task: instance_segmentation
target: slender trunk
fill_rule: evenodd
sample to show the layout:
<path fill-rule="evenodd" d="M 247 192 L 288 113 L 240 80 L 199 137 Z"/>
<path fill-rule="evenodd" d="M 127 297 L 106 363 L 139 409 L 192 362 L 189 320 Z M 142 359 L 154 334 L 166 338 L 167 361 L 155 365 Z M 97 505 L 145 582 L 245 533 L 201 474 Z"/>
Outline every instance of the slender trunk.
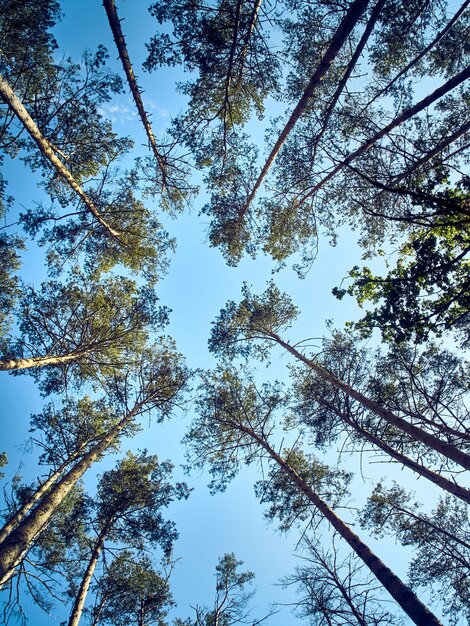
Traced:
<path fill-rule="evenodd" d="M 262 0 L 255 0 L 253 10 L 250 19 L 248 31 L 240 54 L 240 65 L 239 80 L 243 72 L 245 62 L 248 49 L 248 45 L 252 37 L 255 26 L 257 21 L 259 10 L 261 6 Z"/>
<path fill-rule="evenodd" d="M 417 626 L 443 626 L 440 622 L 418 598 L 370 549 L 305 482 L 299 474 L 260 436 L 253 431 L 240 425 L 235 426 L 257 441 L 257 442 L 292 480 L 333 527 L 361 559 L 403 610 Z"/>
<path fill-rule="evenodd" d="M 442 97 L 461 84 L 470 77 L 470 65 L 418 103 L 407 109 L 393 120 L 379 132 L 374 135 L 348 156 L 336 166 L 320 181 L 308 192 L 299 199 L 298 204 L 301 204 L 311 197 L 336 175 L 340 171 L 348 166 L 352 162 L 365 153 L 376 143 L 381 139 L 403 123 L 410 119 L 418 113 L 427 108 Z"/>
<path fill-rule="evenodd" d="M 34 493 L 15 513 L 5 524 L 0 531 L 0 543 L 2 543 L 6 538 L 18 525 L 26 516 L 36 503 L 40 500 L 53 484 L 57 482 L 60 477 L 67 466 L 77 459 L 80 455 L 80 451 L 78 451 L 61 464 L 58 469 L 51 474 L 47 479 Z"/>
<path fill-rule="evenodd" d="M 103 0 L 103 5 L 106 11 L 108 19 L 123 68 L 127 78 L 128 84 L 139 114 L 141 120 L 146 132 L 149 143 L 155 157 L 162 176 L 162 187 L 166 187 L 167 174 L 165 161 L 160 153 L 146 112 L 143 103 L 140 90 L 138 86 L 128 52 L 114 0 Z"/>
<path fill-rule="evenodd" d="M 315 138 L 313 148 L 313 158 L 309 164 L 309 171 L 313 168 L 318 146 L 328 126 L 330 118 L 349 79 L 360 57 L 365 46 L 371 35 L 386 0 L 378 0 L 371 14 L 367 25 L 342 78 L 339 82 L 332 99 L 324 115 L 321 128 L 318 134 Z"/>
<path fill-rule="evenodd" d="M 403 76 L 411 69 L 429 52 L 434 48 L 451 29 L 455 23 L 459 20 L 461 16 L 470 4 L 470 0 L 466 0 L 448 23 L 424 49 L 415 57 L 382 89 L 365 105 L 361 112 L 362 113 L 369 108 L 371 104 L 390 90 L 391 87 Z"/>
<path fill-rule="evenodd" d="M 405 420 L 388 410 L 378 403 L 359 392 L 340 380 L 314 361 L 304 356 L 289 344 L 285 342 L 277 335 L 273 333 L 268 335 L 296 358 L 312 369 L 322 378 L 328 381 L 335 387 L 342 390 L 348 396 L 356 400 L 367 409 L 396 428 L 404 432 L 415 440 L 419 441 L 444 456 L 468 470 L 470 467 L 470 455 L 459 450 L 454 446 L 437 438 L 433 435 L 414 426 Z"/>
<path fill-rule="evenodd" d="M 60 356 L 39 357 L 23 358 L 16 358 L 3 361 L 0 361 L 0 371 L 7 371 L 54 365 L 65 363 L 76 360 L 82 356 L 85 352 L 81 351 Z"/>
<path fill-rule="evenodd" d="M 77 594 L 71 614 L 69 619 L 68 626 L 78 626 L 84 607 L 86 598 L 97 563 L 103 547 L 106 533 L 108 529 L 106 527 L 100 534 L 94 546 L 90 560 L 82 578 L 81 584 Z"/>
<path fill-rule="evenodd" d="M 37 145 L 42 154 L 49 162 L 59 175 L 79 197 L 85 205 L 88 210 L 103 228 L 106 234 L 110 237 L 117 240 L 121 245 L 124 245 L 120 233 L 112 228 L 104 219 L 93 202 L 68 170 L 56 155 L 52 146 L 43 135 L 31 117 L 6 80 L 0 75 L 0 94 L 21 122 L 26 130 Z"/>
<path fill-rule="evenodd" d="M 324 403 L 329 409 L 334 411 L 338 417 L 353 429 L 364 439 L 419 475 L 429 480 L 444 490 L 456 496 L 468 504 L 470 504 L 470 490 L 463 487 L 415 461 L 407 456 L 397 451 L 382 440 L 362 427 L 349 417 L 338 411 L 328 403 Z"/>
<path fill-rule="evenodd" d="M 437 533 L 442 535 L 466 548 L 468 550 L 470 550 L 470 544 L 467 542 L 449 532 L 433 523 L 432 521 L 426 518 L 423 518 L 413 512 L 396 505 L 392 502 L 389 502 L 390 505 L 394 510 L 404 514 L 410 517 L 418 523 L 422 523 L 426 525 Z"/>
<path fill-rule="evenodd" d="M 0 587 L 11 578 L 17 566 L 23 559 L 37 537 L 46 526 L 54 512 L 89 467 L 100 457 L 138 413 L 143 403 L 139 403 L 127 414 L 86 454 L 62 477 L 43 499 L 40 503 L 16 528 L 0 546 Z"/>
<path fill-rule="evenodd" d="M 272 149 L 255 184 L 250 193 L 245 204 L 240 213 L 240 219 L 243 219 L 272 164 L 287 138 L 297 122 L 308 106 L 311 98 L 323 79 L 346 40 L 351 33 L 367 6 L 369 0 L 355 0 L 344 17 L 331 41 L 329 46 L 316 70 L 311 78 L 309 83 Z"/>

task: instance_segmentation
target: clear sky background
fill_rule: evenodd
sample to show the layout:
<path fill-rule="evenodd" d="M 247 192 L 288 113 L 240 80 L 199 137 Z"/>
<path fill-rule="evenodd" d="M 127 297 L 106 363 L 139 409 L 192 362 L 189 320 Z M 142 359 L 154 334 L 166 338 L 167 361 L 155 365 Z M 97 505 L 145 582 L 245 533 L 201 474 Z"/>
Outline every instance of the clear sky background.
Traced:
<path fill-rule="evenodd" d="M 219 557 L 232 550 L 247 568 L 255 572 L 258 592 L 253 602 L 253 617 L 262 617 L 272 602 L 293 602 L 292 592 L 284 594 L 277 585 L 279 578 L 290 574 L 297 562 L 294 554 L 297 532 L 283 537 L 264 521 L 262 508 L 253 495 L 253 472 L 246 470 L 223 493 L 210 498 L 207 487 L 208 477 L 193 475 L 185 478 L 194 491 L 187 502 L 174 503 L 168 514 L 176 522 L 180 537 L 175 546 L 175 557 L 180 559 L 175 568 L 171 584 L 177 607 L 172 614 L 183 618 L 192 615 L 190 605 L 211 605 L 215 584 L 214 569 Z M 244 259 L 237 268 L 227 267 L 220 252 L 208 246 L 204 217 L 197 216 L 205 201 L 203 193 L 193 204 L 192 209 L 174 221 L 161 216 L 171 235 L 178 240 L 168 275 L 158 287 L 161 303 L 172 309 L 169 331 L 192 368 L 212 367 L 215 361 L 206 348 L 211 324 L 228 299 L 239 300 L 242 281 L 248 281 L 255 293 L 264 290 L 274 265 L 266 258 Z M 355 244 L 355 234 L 344 230 L 336 247 L 331 247 L 326 240 L 320 242 L 319 256 L 305 280 L 300 280 L 292 269 L 286 268 L 274 276 L 278 286 L 289 293 L 302 313 L 288 335 L 293 341 L 328 334 L 325 322 L 329 318 L 337 328 L 359 315 L 350 298 L 339 302 L 331 293 L 355 263 L 360 263 L 361 252 Z M 146 110 L 150 112 L 155 136 L 159 137 L 173 114 L 184 106 L 184 101 L 175 92 L 174 83 L 182 76 L 169 68 L 147 75 L 139 67 L 146 55 L 145 46 L 157 24 L 147 13 L 147 2 L 143 0 L 120 0 L 117 5 L 130 54 L 143 94 Z M 28 437 L 29 415 L 42 407 L 42 400 L 29 377 L 4 375 L 0 379 L 3 421 L 1 449 L 8 452 L 10 469 L 31 478 L 38 474 L 34 457 L 25 453 L 20 446 Z M 77 61 L 85 48 L 94 49 L 100 42 L 107 47 L 116 71 L 121 72 L 105 12 L 99 0 L 66 0 L 63 4 L 64 18 L 55 31 L 61 55 L 67 52 Z M 164 425 L 152 425 L 123 447 L 146 448 L 163 459 L 170 458 L 176 464 L 175 477 L 181 480 L 184 455 L 180 442 L 193 413 L 191 406 L 187 416 L 180 415 Z M 127 92 L 104 107 L 118 133 L 130 135 L 136 142 L 136 153 L 145 153 L 146 139 L 131 98 Z M 365 465 L 360 478 L 358 458 L 353 457 L 348 462 L 358 473 L 356 494 L 366 495 L 372 488 L 374 477 L 398 475 L 403 484 L 414 485 L 421 501 L 433 490 L 391 465 Z M 15 211 L 38 200 L 37 181 L 17 164 L 9 165 L 7 174 L 16 200 Z M 398 557 L 391 541 L 369 542 L 402 577 L 406 569 L 402 551 Z M 43 275 L 41 252 L 32 247 L 25 256 L 24 275 L 37 285 Z M 268 379 L 285 377 L 289 357 L 275 351 L 269 371 L 261 373 Z M 273 626 L 283 626 L 296 621 L 287 608 L 265 622 Z M 30 624 L 43 626 L 60 622 L 66 616 L 54 617 L 36 612 Z M 117 457 L 109 457 L 100 464 L 99 471 L 114 464 Z M 95 481 L 92 470 L 85 483 L 92 489 Z M 351 501 L 351 507 L 364 502 Z M 264 132 L 259 129 L 260 142 Z M 335 450 L 330 458 L 337 459 Z"/>

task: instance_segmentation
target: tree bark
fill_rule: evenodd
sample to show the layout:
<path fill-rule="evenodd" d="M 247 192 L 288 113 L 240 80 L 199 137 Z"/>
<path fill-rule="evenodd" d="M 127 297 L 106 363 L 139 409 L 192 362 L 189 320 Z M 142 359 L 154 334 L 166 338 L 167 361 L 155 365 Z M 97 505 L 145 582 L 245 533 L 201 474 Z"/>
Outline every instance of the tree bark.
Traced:
<path fill-rule="evenodd" d="M 62 477 L 43 499 L 40 503 L 16 528 L 0 546 L 0 588 L 13 576 L 15 569 L 23 559 L 37 537 L 45 527 L 56 509 L 86 471 L 106 450 L 115 440 L 126 426 L 132 421 L 144 404 L 144 400 L 134 406 L 132 410 L 128 413 L 86 454 Z"/>
<path fill-rule="evenodd" d="M 240 220 L 243 220 L 253 200 L 272 164 L 293 128 L 307 107 L 311 98 L 333 62 L 347 38 L 351 33 L 367 6 L 369 0 L 355 0 L 351 5 L 348 11 L 341 22 L 329 46 L 316 70 L 312 76 L 309 83 L 272 149 L 254 186 L 247 199 L 247 200 L 240 213 Z"/>
<path fill-rule="evenodd" d="M 126 75 L 129 87 L 131 92 L 150 145 L 155 157 L 162 176 L 162 188 L 166 187 L 167 174 L 165 161 L 161 155 L 154 136 L 146 111 L 145 111 L 140 91 L 138 86 L 128 52 L 114 0 L 103 0 L 103 5 L 106 11 L 108 19 L 123 68 Z"/>
<path fill-rule="evenodd" d="M 289 344 L 273 333 L 267 333 L 267 335 L 277 342 L 282 347 L 296 358 L 312 369 L 322 378 L 328 381 L 335 387 L 342 390 L 348 396 L 356 400 L 363 406 L 379 417 L 416 440 L 426 445 L 432 449 L 468 470 L 470 469 L 470 455 L 459 450 L 454 446 L 439 439 L 433 435 L 414 426 L 388 410 L 378 403 L 359 392 L 340 380 L 314 361 L 306 357 Z"/>
<path fill-rule="evenodd" d="M 47 139 L 43 135 L 31 117 L 6 80 L 0 75 L 0 94 L 3 98 L 5 102 L 12 110 L 23 125 L 30 136 L 35 142 L 43 155 L 49 162 L 59 175 L 78 196 L 85 205 L 88 210 L 103 228 L 105 233 L 110 237 L 116 240 L 122 245 L 125 245 L 121 237 L 121 233 L 112 228 L 105 220 L 100 213 L 95 205 L 69 171 L 56 155 L 53 148 Z"/>
<path fill-rule="evenodd" d="M 14 514 L 4 525 L 0 532 L 0 545 L 5 539 L 11 533 L 26 516 L 36 503 L 40 501 L 40 500 L 53 484 L 57 482 L 65 469 L 69 465 L 79 457 L 80 451 L 77 452 L 61 464 L 58 469 L 51 474 L 47 479 L 34 493 Z"/>
<path fill-rule="evenodd" d="M 70 362 L 76 360 L 82 356 L 85 352 L 81 351 L 80 352 L 72 353 L 61 356 L 38 357 L 24 358 L 16 358 L 3 361 L 0 361 L 0 371 L 10 371 L 44 366 L 57 365 Z"/>
<path fill-rule="evenodd" d="M 68 626 L 78 626 L 83 610 L 85 604 L 86 598 L 97 563 L 103 548 L 107 527 L 100 534 L 97 541 L 94 546 L 91 557 L 89 561 L 81 582 L 79 590 L 75 599 L 74 605 L 69 619 Z"/>
<path fill-rule="evenodd" d="M 293 481 L 338 533 L 345 540 L 404 611 L 417 626 L 443 626 L 440 622 L 418 598 L 370 549 L 305 482 L 299 474 L 277 453 L 269 445 L 266 440 L 251 430 L 239 424 L 234 426 L 255 440 Z"/>

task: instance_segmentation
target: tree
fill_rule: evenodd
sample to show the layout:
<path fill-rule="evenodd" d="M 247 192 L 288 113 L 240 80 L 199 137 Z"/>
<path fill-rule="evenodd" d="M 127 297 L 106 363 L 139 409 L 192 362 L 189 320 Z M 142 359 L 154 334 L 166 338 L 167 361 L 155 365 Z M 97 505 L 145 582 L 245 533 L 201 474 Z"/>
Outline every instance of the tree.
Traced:
<path fill-rule="evenodd" d="M 451 624 L 457 624 L 460 618 L 469 619 L 469 589 L 470 539 L 467 508 L 448 497 L 440 499 L 435 509 L 428 514 L 420 510 L 420 505 L 402 488 L 395 484 L 388 490 L 380 482 L 375 488 L 361 514 L 361 524 L 363 528 L 370 528 L 375 535 L 380 537 L 387 533 L 393 533 L 402 545 L 413 546 L 414 554 L 409 566 L 409 581 L 414 588 L 425 588 L 430 590 L 432 597 L 442 600 L 443 609 Z"/>
<path fill-rule="evenodd" d="M 63 577 L 67 572 L 76 571 L 86 548 L 86 541 L 84 515 L 86 508 L 83 487 L 79 482 L 70 492 L 53 514 L 47 526 L 39 536 L 18 568 L 16 582 L 10 585 L 3 607 L 3 616 L 6 625 L 16 614 L 22 623 L 26 623 L 27 616 L 22 597 L 25 591 L 37 606 L 50 615 L 56 601 L 62 603 Z M 21 484 L 18 479 L 13 485 L 15 498 L 20 501 L 28 497 L 30 490 L 28 485 Z"/>
<path fill-rule="evenodd" d="M 277 453 L 271 441 L 275 426 L 274 415 L 277 408 L 282 408 L 285 401 L 276 386 L 257 389 L 250 380 L 243 382 L 232 372 L 221 369 L 216 373 L 206 376 L 201 390 L 204 394 L 199 401 L 199 417 L 195 420 L 186 437 L 186 442 L 190 447 L 192 464 L 201 467 L 208 463 L 213 476 L 212 487 L 221 489 L 237 472 L 241 462 L 250 463 L 265 458 L 271 463 L 268 477 L 257 484 L 257 492 L 263 502 L 271 504 L 266 516 L 270 519 L 278 517 L 284 530 L 288 528 L 297 521 L 311 521 L 315 515 L 328 521 L 331 525 L 359 556 L 401 607 L 416 624 L 427 625 L 440 623 L 403 583 L 359 538 L 336 514 L 333 509 L 347 492 L 348 473 L 332 470 L 316 459 L 308 456 L 296 448 Z"/>
<path fill-rule="evenodd" d="M 322 366 L 357 389 L 364 389 L 369 396 L 393 409 L 395 413 L 407 418 L 416 425 L 430 430 L 450 443 L 464 448 L 468 448 L 468 433 L 465 425 L 467 414 L 464 401 L 467 390 L 466 379 L 459 360 L 449 353 L 441 352 L 435 347 L 422 354 L 411 348 L 393 351 L 385 354 L 372 354 L 359 344 L 354 336 L 336 332 L 330 340 L 323 340 L 321 355 Z M 316 446 L 326 450 L 339 440 L 352 451 L 361 451 L 366 444 L 371 444 L 373 449 L 384 453 L 389 460 L 398 462 L 469 504 L 470 492 L 452 477 L 443 476 L 442 469 L 448 469 L 434 451 L 405 436 L 402 432 L 381 421 L 359 404 L 312 371 L 301 367 L 292 369 L 295 423 L 301 428 L 306 428 Z"/>
<path fill-rule="evenodd" d="M 154 281 L 165 264 L 164 255 L 171 242 L 154 214 L 144 207 L 139 196 L 139 177 L 145 176 L 145 169 L 137 164 L 139 171 L 117 172 L 117 162 L 127 155 L 133 144 L 129 139 L 117 136 L 103 114 L 103 105 L 122 90 L 122 80 L 106 67 L 108 55 L 101 45 L 95 54 L 86 52 L 80 65 L 68 59 L 56 64 L 52 55 L 56 42 L 48 32 L 56 18 L 57 4 L 51 1 L 41 3 L 45 18 L 37 19 L 34 8 L 28 6 L 22 16 L 18 17 L 14 4 L 5 0 L 6 16 L 0 26 L 5 28 L 6 47 L 2 49 L 2 98 L 7 106 L 0 109 L 4 124 L 0 133 L 0 148 L 13 158 L 19 156 L 34 169 L 42 173 L 52 204 L 49 208 L 37 207 L 27 209 L 20 217 L 20 223 L 29 235 L 35 236 L 47 226 L 40 241 L 51 246 L 49 259 L 56 271 L 72 259 L 97 271 L 107 271 L 116 264 L 123 264 L 136 271 L 141 271 Z M 12 29 L 23 29 L 15 39 Z"/>
<path fill-rule="evenodd" d="M 24 285 L 18 307 L 17 320 L 21 334 L 19 338 L 3 342 L 3 357 L 0 363 L 0 370 L 15 371 L 29 370 L 39 382 L 45 393 L 58 392 L 68 385 L 79 386 L 86 381 L 98 381 L 118 367 L 132 362 L 142 349 L 150 331 L 160 329 L 167 323 L 168 313 L 167 308 L 158 306 L 156 293 L 147 287 L 138 287 L 134 281 L 123 277 L 111 277 L 100 280 L 91 280 L 78 271 L 73 273 L 66 286 L 54 280 L 43 283 L 39 291 Z M 116 301 L 121 305 L 116 308 Z"/>
<path fill-rule="evenodd" d="M 116 420 L 112 413 L 111 408 L 106 400 L 93 401 L 86 397 L 80 400 L 64 399 L 59 409 L 52 402 L 45 406 L 42 412 L 31 417 L 31 432 L 36 433 L 31 442 L 42 451 L 39 457 L 39 465 L 49 467 L 48 473 L 27 489 L 23 488 L 18 502 L 13 502 L 8 508 L 5 523 L 0 531 L 0 543 L 9 535 L 60 478 L 68 467 L 86 454 L 110 429 Z"/>
<path fill-rule="evenodd" d="M 20 292 L 20 281 L 15 273 L 20 267 L 21 263 L 18 251 L 22 249 L 24 245 L 20 238 L 9 236 L 4 233 L 0 233 L 0 333 L 0 337 L 4 336 L 9 329 L 15 302 Z"/>
<path fill-rule="evenodd" d="M 351 554 L 343 557 L 333 538 L 331 550 L 325 550 L 313 539 L 306 537 L 302 542 L 301 565 L 297 567 L 295 573 L 283 579 L 283 586 L 295 585 L 300 593 L 300 597 L 296 605 L 296 613 L 302 618 L 306 618 L 316 626 L 338 626 L 349 625 L 365 626 L 394 625 L 403 623 L 397 615 L 391 613 L 385 608 L 386 604 L 383 598 L 377 595 L 378 590 L 371 579 L 363 576 L 364 564 Z"/>
<path fill-rule="evenodd" d="M 205 1 L 196 7 L 189 2 L 153 2 L 149 11 L 161 25 L 169 21 L 174 29 L 171 36 L 166 32 L 155 35 L 147 46 L 149 54 L 144 66 L 148 71 L 163 64 L 173 66 L 181 62 L 190 72 L 197 72 L 197 78 L 182 85 L 181 90 L 190 97 L 188 113 L 177 123 L 185 128 L 184 138 L 191 147 L 211 146 L 204 137 L 211 123 L 216 122 L 216 132 L 222 136 L 219 155 L 225 156 L 229 136 L 234 127 L 244 125 L 248 120 L 254 108 L 259 116 L 263 111 L 263 102 L 268 95 L 276 91 L 278 84 L 279 65 L 275 55 L 269 48 L 267 28 L 270 18 L 270 9 L 260 0 L 245 2 L 241 0 L 223 0 L 214 5 Z M 203 159 L 198 156 L 198 161 L 214 158 L 214 152 L 205 149 Z"/>
<path fill-rule="evenodd" d="M 465 4 L 449 19 L 442 5 L 420 2 L 409 8 L 403 2 L 379 1 L 367 8 L 359 3 L 312 3 L 306 7 L 292 2 L 295 19 L 280 21 L 289 42 L 287 61 L 294 61 L 295 68 L 287 79 L 286 95 L 296 94 L 300 99 L 287 122 L 274 133 L 273 146 L 257 180 L 242 201 L 233 193 L 226 203 L 239 207 L 228 214 L 227 235 L 210 238 L 215 245 L 220 245 L 228 258 L 235 262 L 226 246 L 230 234 L 241 237 L 239 244 L 247 246 L 246 229 L 232 224 L 233 215 L 250 221 L 248 241 L 266 252 L 282 264 L 288 256 L 301 252 L 297 267 L 302 274 L 309 268 L 315 256 L 317 239 L 322 229 L 335 239 L 338 225 L 347 222 L 362 229 L 361 242 L 370 249 L 389 233 L 396 236 L 397 230 L 406 229 L 410 203 L 425 181 L 440 185 L 451 171 L 461 169 L 468 140 L 469 123 L 464 102 L 469 98 L 464 84 L 468 77 L 468 64 L 460 60 L 469 54 L 463 38 L 469 21 Z M 444 77 L 440 87 L 413 103 L 412 98 L 414 76 L 420 79 L 430 75 Z M 247 216 L 251 204 L 265 178 L 269 194 Z M 218 188 L 207 180 L 214 189 L 214 227 L 218 231 L 223 227 L 218 210 Z M 337 47 L 342 35 L 348 37 L 349 49 Z M 238 188 L 243 189 L 248 185 L 243 173 L 238 179 Z M 366 87 L 357 79 L 362 71 L 368 78 Z M 313 89 L 306 88 L 305 75 L 310 75 Z M 372 120 L 385 118 L 388 122 L 379 127 Z M 361 35 L 357 32 L 362 21 L 366 23 Z M 251 221 L 258 223 L 255 231 L 251 227 Z M 272 181 L 266 178 L 271 169 Z M 230 248 L 238 249 L 233 241 Z M 211 203 L 207 212 L 212 214 Z"/>
<path fill-rule="evenodd" d="M 251 611 L 247 606 L 254 595 L 254 591 L 249 591 L 245 588 L 252 584 L 255 574 L 249 571 L 241 572 L 237 570 L 244 563 L 236 559 L 235 554 L 231 553 L 221 556 L 216 567 L 216 583 L 214 605 L 214 609 L 209 609 L 198 606 L 195 607 L 195 619 L 184 622 L 177 620 L 174 624 L 183 624 L 187 623 L 193 626 L 230 626 L 234 624 L 252 623 L 249 617 Z M 259 624 L 258 620 L 252 624 Z"/>
<path fill-rule="evenodd" d="M 165 626 L 165 618 L 168 608 L 174 604 L 169 588 L 168 580 L 159 572 L 155 570 L 148 556 L 142 555 L 138 558 L 129 551 L 123 551 L 111 562 L 105 574 L 96 585 L 97 604 L 91 618 L 93 626 L 100 624 L 110 624 L 118 626 L 134 623 L 138 626 L 149 626 L 154 623 L 160 626 Z"/>
<path fill-rule="evenodd" d="M 82 458 L 75 463 L 45 495 L 28 516 L 20 522 L 0 546 L 0 584 L 4 585 L 14 574 L 15 569 L 22 560 L 36 538 L 46 526 L 52 514 L 83 475 L 119 438 L 125 429 L 134 424 L 138 416 L 146 412 L 155 413 L 160 420 L 169 415 L 184 389 L 188 378 L 188 373 L 180 361 L 180 357 L 175 351 L 172 345 L 161 342 L 160 346 L 150 347 L 142 356 L 141 362 L 126 370 L 116 371 L 114 375 L 113 396 L 118 399 L 118 405 L 123 412 L 111 429 L 97 441 Z"/>
<path fill-rule="evenodd" d="M 232 359 L 238 356 L 247 357 L 251 354 L 265 359 L 271 347 L 277 344 L 313 371 L 331 386 L 347 395 L 386 423 L 466 469 L 470 469 L 470 455 L 452 444 L 417 426 L 388 409 L 386 405 L 366 395 L 338 377 L 323 366 L 319 360 L 306 357 L 303 353 L 281 338 L 279 332 L 291 323 L 297 314 L 297 310 L 286 294 L 282 294 L 272 282 L 261 296 L 253 296 L 245 284 L 243 291 L 244 298 L 238 305 L 234 302 L 229 302 L 221 312 L 213 327 L 209 343 L 210 350 L 222 356 Z"/>
<path fill-rule="evenodd" d="M 173 498 L 187 497 L 189 493 L 186 484 L 171 485 L 168 480 L 171 476 L 172 467 L 170 462 L 159 463 L 156 455 L 149 455 L 145 451 L 137 455 L 129 452 L 117 465 L 115 469 L 105 472 L 101 477 L 97 491 L 97 498 L 89 502 L 88 521 L 94 531 L 89 558 L 76 594 L 73 608 L 68 622 L 69 626 L 77 626 L 81 617 L 90 585 L 99 559 L 106 546 L 105 542 L 123 545 L 127 548 L 134 548 L 140 551 L 160 545 L 167 558 L 177 534 L 173 523 L 163 519 L 161 509 L 168 506 Z M 105 605 L 110 601 L 104 598 Z"/>
<path fill-rule="evenodd" d="M 45 138 L 36 124 L 8 82 L 4 77 L 0 76 L 0 95 L 11 111 L 13 111 L 37 146 L 43 156 L 55 170 L 58 176 L 65 181 L 68 186 L 74 191 L 94 218 L 104 230 L 106 235 L 116 240 L 120 245 L 124 244 L 120 232 L 111 226 L 100 212 L 93 201 L 84 190 L 68 169 L 56 155 L 55 149 L 51 144 L 49 140 Z"/>
<path fill-rule="evenodd" d="M 147 136 L 150 147 L 156 160 L 159 173 L 157 179 L 160 183 L 163 205 L 172 210 L 179 208 L 186 194 L 185 185 L 181 178 L 182 171 L 170 156 L 168 151 L 162 146 L 158 146 L 152 130 L 148 116 L 145 110 L 141 95 L 129 56 L 114 0 L 102 0 L 119 54 L 119 55 L 134 101 Z"/>

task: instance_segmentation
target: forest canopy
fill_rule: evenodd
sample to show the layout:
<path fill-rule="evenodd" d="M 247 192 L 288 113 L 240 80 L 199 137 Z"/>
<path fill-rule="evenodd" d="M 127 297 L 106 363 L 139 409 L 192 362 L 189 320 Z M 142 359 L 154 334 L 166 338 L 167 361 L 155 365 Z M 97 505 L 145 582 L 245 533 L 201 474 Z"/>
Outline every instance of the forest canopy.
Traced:
<path fill-rule="evenodd" d="M 186 626 L 278 625 L 297 620 L 316 626 L 470 626 L 470 384 L 468 354 L 470 339 L 470 0 L 151 0 L 134 3 L 0 0 L 0 383 L 4 399 L 0 459 L 3 498 L 0 527 L 0 621 L 13 626 L 26 624 Z"/>

